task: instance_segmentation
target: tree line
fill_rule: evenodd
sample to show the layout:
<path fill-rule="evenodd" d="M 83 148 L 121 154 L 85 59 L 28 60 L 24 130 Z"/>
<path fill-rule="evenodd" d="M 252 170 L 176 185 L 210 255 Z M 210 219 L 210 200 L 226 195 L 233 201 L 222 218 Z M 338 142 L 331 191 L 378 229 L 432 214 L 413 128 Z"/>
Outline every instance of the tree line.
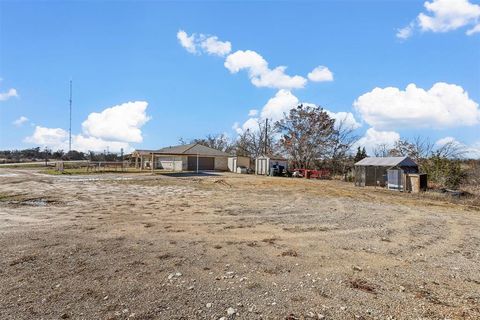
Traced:
<path fill-rule="evenodd" d="M 30 161 L 59 160 L 79 160 L 102 161 L 122 161 L 123 155 L 121 154 L 105 152 L 101 153 L 95 152 L 82 152 L 74 150 L 67 152 L 60 150 L 54 151 L 48 148 L 35 147 L 21 150 L 6 150 L 0 151 L 0 163 L 10 163 Z"/>

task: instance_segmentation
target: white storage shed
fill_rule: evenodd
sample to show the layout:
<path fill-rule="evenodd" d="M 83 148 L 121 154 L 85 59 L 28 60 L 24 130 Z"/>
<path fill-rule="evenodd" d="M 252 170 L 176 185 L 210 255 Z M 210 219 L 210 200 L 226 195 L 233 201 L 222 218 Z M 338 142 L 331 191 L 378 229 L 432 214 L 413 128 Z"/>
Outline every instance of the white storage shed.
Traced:
<path fill-rule="evenodd" d="M 288 160 L 281 157 L 267 156 L 261 156 L 255 159 L 255 174 L 260 175 L 271 175 L 271 173 L 274 168 L 283 169 L 288 169 Z"/>

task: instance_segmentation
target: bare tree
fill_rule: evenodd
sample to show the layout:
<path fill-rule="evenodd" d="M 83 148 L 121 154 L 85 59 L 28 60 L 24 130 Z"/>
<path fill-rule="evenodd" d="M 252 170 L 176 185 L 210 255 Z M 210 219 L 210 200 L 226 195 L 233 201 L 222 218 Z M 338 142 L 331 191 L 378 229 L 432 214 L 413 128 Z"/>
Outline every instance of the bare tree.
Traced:
<path fill-rule="evenodd" d="M 433 156 L 450 159 L 458 159 L 463 158 L 466 153 L 465 147 L 461 144 L 458 142 L 454 140 L 445 143 L 441 145 L 433 152 Z"/>
<path fill-rule="evenodd" d="M 235 143 L 233 148 L 236 154 L 242 156 L 247 156 L 255 158 L 264 154 L 266 149 L 266 154 L 273 154 L 273 148 L 275 145 L 275 138 L 274 140 L 275 132 L 274 128 L 269 122 L 265 123 L 262 121 L 258 123 L 258 128 L 254 129 L 248 129 L 242 132 L 238 137 Z"/>
<path fill-rule="evenodd" d="M 423 138 L 417 135 L 412 141 L 405 139 L 400 139 L 395 143 L 393 148 L 389 150 L 389 156 L 408 156 L 418 162 L 429 157 L 432 153 L 434 145 L 427 139 Z"/>
<path fill-rule="evenodd" d="M 347 123 L 346 119 L 344 119 L 335 121 L 335 127 L 336 129 L 332 135 L 331 148 L 328 156 L 330 157 L 331 167 L 334 173 L 345 173 L 348 166 L 348 162 L 353 162 L 350 156 L 350 152 L 352 147 L 358 139 L 358 136 L 354 134 L 354 128 Z"/>
<path fill-rule="evenodd" d="M 284 119 L 277 121 L 276 127 L 281 135 L 279 144 L 284 151 L 292 160 L 295 166 L 303 168 L 311 168 L 316 159 L 322 159 L 327 158 L 333 144 L 334 136 L 336 133 L 334 126 L 335 121 L 320 107 L 299 105 L 295 108 L 291 109 Z"/>
<path fill-rule="evenodd" d="M 233 148 L 233 146 L 229 139 L 227 135 L 222 133 L 223 134 L 209 134 L 204 138 L 198 139 L 194 139 L 189 143 L 198 143 L 211 148 L 219 150 L 225 152 L 231 152 Z"/>
<path fill-rule="evenodd" d="M 372 151 L 376 158 L 377 157 L 386 157 L 390 155 L 390 149 L 388 145 L 384 143 L 383 143 L 375 146 Z"/>

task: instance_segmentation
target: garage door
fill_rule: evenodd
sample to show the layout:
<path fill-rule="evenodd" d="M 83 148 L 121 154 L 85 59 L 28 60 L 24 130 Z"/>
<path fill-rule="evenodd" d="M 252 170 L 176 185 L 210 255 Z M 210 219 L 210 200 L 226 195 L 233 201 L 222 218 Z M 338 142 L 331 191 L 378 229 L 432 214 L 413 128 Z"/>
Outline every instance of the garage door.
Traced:
<path fill-rule="evenodd" d="M 214 157 L 198 157 L 198 170 L 214 170 Z M 197 169 L 197 157 L 195 156 L 191 156 L 193 157 L 188 157 L 188 170 L 191 171 L 196 171 Z"/>

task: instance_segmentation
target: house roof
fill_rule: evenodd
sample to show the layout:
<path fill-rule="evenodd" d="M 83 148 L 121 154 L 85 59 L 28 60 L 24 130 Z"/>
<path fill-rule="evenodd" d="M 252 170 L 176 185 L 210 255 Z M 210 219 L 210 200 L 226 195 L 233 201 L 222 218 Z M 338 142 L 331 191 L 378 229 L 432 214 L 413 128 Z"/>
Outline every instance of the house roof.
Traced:
<path fill-rule="evenodd" d="M 416 162 L 410 158 L 406 156 L 402 157 L 368 157 L 361 160 L 354 164 L 357 166 L 383 166 L 387 167 L 396 166 L 404 166 L 409 167 L 414 166 L 414 167 L 418 166 Z"/>
<path fill-rule="evenodd" d="M 203 145 L 198 143 L 194 143 L 190 144 L 180 145 L 175 146 L 171 146 L 163 148 L 156 150 L 136 150 L 137 152 L 142 153 L 149 153 L 169 155 L 190 155 L 209 156 L 213 156 L 224 157 L 231 156 L 231 154 L 212 148 Z"/>

